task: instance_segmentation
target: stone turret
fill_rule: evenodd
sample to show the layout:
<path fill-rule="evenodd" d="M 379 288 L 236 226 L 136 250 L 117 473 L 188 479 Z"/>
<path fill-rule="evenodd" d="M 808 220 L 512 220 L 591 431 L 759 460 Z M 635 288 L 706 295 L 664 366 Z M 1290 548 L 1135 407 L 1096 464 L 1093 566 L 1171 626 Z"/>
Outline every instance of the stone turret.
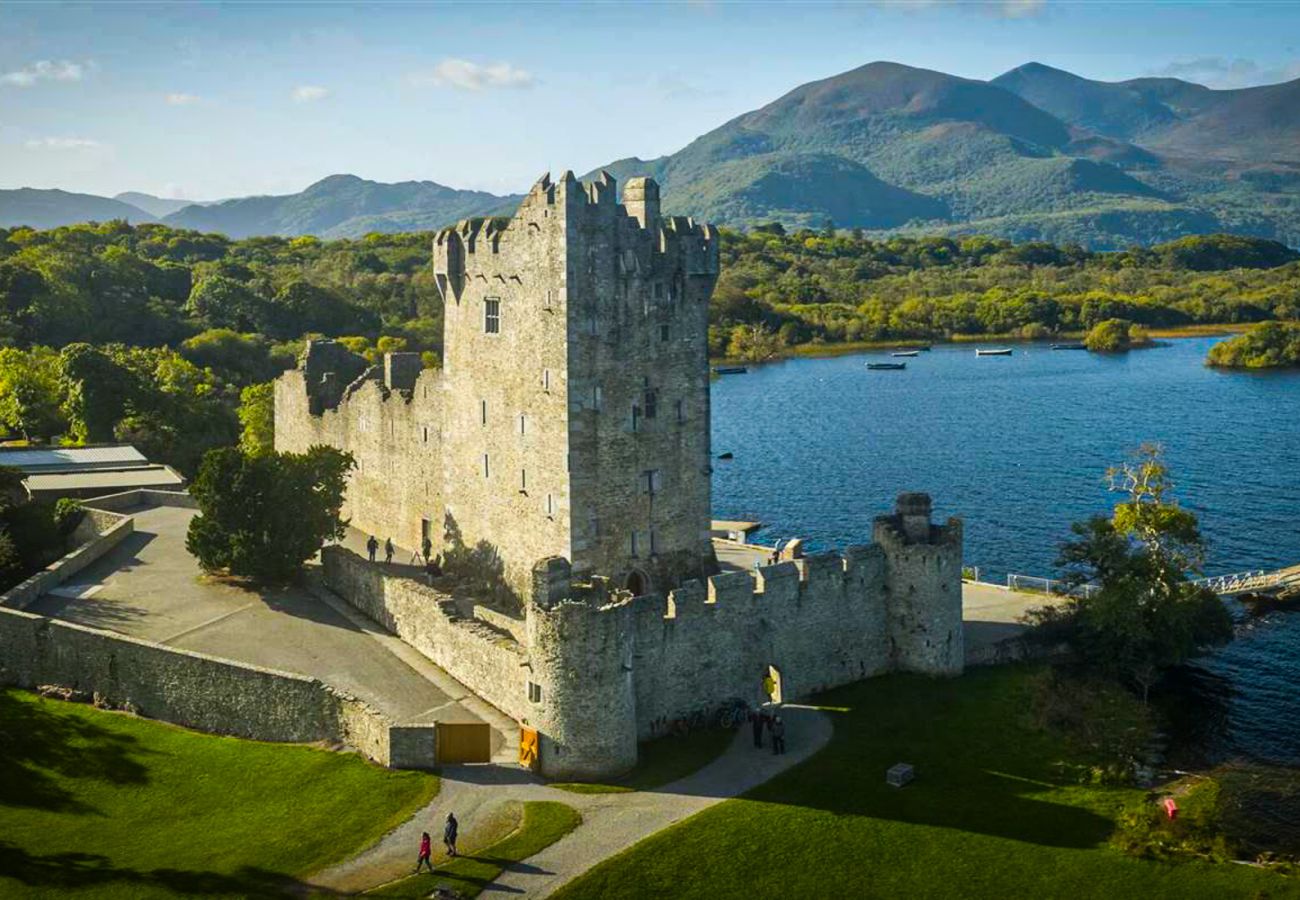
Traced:
<path fill-rule="evenodd" d="M 902 670 L 944 675 L 960 674 L 965 666 L 961 600 L 962 520 L 953 518 L 941 527 L 931 524 L 931 498 L 925 493 L 905 493 L 898 495 L 895 514 L 875 519 L 874 540 L 884 550 L 886 566 L 886 625 L 893 667 Z"/>
<path fill-rule="evenodd" d="M 575 598 L 566 597 L 568 562 L 560 558 L 540 561 L 534 569 L 534 598 L 526 610 L 529 663 L 529 721 L 539 733 L 541 772 L 549 778 L 591 780 L 614 777 L 634 767 L 637 759 L 637 723 L 632 665 L 633 648 L 632 605 L 625 596 L 605 604 L 602 591 Z"/>

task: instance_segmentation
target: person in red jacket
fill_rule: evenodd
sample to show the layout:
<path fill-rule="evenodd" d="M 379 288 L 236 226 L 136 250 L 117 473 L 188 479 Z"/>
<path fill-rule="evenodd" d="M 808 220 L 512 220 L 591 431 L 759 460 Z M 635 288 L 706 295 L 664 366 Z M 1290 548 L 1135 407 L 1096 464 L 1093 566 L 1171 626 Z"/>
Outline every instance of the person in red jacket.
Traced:
<path fill-rule="evenodd" d="M 426 865 L 431 873 L 434 871 L 431 862 L 431 839 L 428 832 L 423 832 L 419 848 L 419 854 L 415 871 L 417 873 L 420 871 L 421 865 Z"/>

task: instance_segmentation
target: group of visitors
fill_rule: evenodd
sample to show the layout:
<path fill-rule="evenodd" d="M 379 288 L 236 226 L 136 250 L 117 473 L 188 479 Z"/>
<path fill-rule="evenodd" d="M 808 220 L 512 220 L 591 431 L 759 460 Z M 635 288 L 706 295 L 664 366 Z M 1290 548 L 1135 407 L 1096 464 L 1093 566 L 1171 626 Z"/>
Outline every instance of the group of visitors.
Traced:
<path fill-rule="evenodd" d="M 443 842 L 449 857 L 457 857 L 456 845 L 458 833 L 458 822 L 453 813 L 449 812 L 444 825 Z M 418 857 L 415 872 L 419 872 L 422 866 L 426 866 L 431 873 L 434 871 L 431 861 L 431 839 L 428 832 L 423 832 L 420 843 Z"/>
<path fill-rule="evenodd" d="M 773 754 L 777 755 L 784 754 L 786 749 L 785 734 L 785 724 L 781 716 L 764 708 L 760 708 L 751 712 L 750 719 L 753 736 L 753 744 L 755 748 L 762 748 L 764 731 L 770 733 L 772 750 Z"/>
<path fill-rule="evenodd" d="M 420 553 L 412 555 L 411 563 L 415 563 L 418 558 L 423 560 L 427 582 L 432 585 L 435 578 L 442 575 L 442 560 L 441 555 L 433 555 L 432 540 L 426 534 L 422 540 Z M 366 547 L 370 563 L 374 563 L 380 544 L 373 534 L 368 537 Z M 395 546 L 390 536 L 385 541 L 383 545 L 385 556 L 385 565 L 391 565 L 395 551 Z"/>

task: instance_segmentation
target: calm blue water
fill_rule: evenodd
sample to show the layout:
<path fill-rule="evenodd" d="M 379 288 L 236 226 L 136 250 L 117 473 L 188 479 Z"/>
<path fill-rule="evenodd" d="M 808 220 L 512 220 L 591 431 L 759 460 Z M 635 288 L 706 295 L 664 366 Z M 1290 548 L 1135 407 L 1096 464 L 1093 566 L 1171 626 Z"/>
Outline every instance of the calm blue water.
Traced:
<path fill-rule="evenodd" d="M 1012 357 L 975 357 L 973 345 L 939 346 L 908 361 L 906 372 L 867 371 L 865 362 L 889 360 L 887 353 L 786 361 L 754 368 L 747 375 L 722 377 L 713 384 L 714 453 L 733 452 L 734 460 L 714 462 L 714 515 L 763 521 L 762 541 L 802 535 L 814 549 L 869 541 L 873 516 L 888 512 L 900 490 L 930 492 L 938 518 L 956 514 L 966 521 L 966 564 L 978 566 L 984 579 L 999 580 L 1009 572 L 1049 576 L 1070 523 L 1108 510 L 1115 500 L 1103 484 L 1103 471 L 1143 441 L 1162 442 L 1183 504 L 1197 513 L 1209 543 L 1207 574 L 1300 564 L 1300 373 L 1226 373 L 1205 368 L 1203 356 L 1216 339 L 1196 338 L 1116 357 L 1050 349 L 1045 345 L 1018 345 Z M 1300 613 L 1277 613 L 1242 623 L 1236 643 L 1203 664 L 1206 680 L 1219 684 L 1222 723 L 1208 729 L 1215 755 L 1241 755 L 1300 764 Z"/>

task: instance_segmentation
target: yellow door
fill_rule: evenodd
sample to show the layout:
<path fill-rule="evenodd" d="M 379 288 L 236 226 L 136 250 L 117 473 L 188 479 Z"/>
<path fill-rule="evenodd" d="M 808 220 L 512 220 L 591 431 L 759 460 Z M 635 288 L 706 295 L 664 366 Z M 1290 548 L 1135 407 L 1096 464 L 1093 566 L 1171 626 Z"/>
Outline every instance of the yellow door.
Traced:
<path fill-rule="evenodd" d="M 437 727 L 437 760 L 439 764 L 472 763 L 489 762 L 491 757 L 491 734 L 488 724 L 480 722 L 460 723 L 448 723 L 438 722 Z"/>

